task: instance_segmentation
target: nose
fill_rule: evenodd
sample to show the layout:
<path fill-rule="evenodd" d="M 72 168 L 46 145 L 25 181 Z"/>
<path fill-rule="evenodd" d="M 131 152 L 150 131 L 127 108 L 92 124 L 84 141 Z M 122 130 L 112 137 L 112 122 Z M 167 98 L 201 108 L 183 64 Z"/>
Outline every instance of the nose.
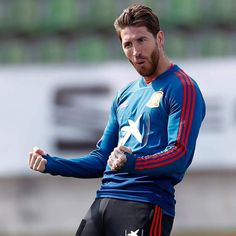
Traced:
<path fill-rule="evenodd" d="M 141 55 L 141 51 L 139 46 L 135 45 L 133 47 L 133 56 L 137 57 Z"/>

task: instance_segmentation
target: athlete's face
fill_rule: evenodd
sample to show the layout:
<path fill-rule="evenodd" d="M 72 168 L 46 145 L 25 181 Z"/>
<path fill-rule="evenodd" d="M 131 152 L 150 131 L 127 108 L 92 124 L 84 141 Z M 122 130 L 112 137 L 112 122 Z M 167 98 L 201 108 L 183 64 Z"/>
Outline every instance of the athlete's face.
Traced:
<path fill-rule="evenodd" d="M 157 73 L 160 56 L 160 52 L 159 31 L 156 38 L 148 31 L 146 27 L 142 26 L 143 27 L 137 27 L 131 26 L 125 28 L 121 31 L 121 35 L 122 47 L 126 56 L 135 68 L 138 73 L 145 77 L 152 77 Z"/>

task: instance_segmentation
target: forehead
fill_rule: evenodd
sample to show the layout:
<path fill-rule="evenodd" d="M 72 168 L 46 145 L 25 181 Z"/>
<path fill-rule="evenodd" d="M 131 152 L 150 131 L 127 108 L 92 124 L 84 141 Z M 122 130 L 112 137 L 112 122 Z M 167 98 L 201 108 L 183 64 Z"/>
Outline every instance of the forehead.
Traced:
<path fill-rule="evenodd" d="M 120 34 L 122 42 L 133 40 L 134 40 L 140 37 L 153 37 L 153 35 L 149 32 L 145 26 L 138 26 L 140 27 L 134 26 L 128 26 L 121 30 Z"/>

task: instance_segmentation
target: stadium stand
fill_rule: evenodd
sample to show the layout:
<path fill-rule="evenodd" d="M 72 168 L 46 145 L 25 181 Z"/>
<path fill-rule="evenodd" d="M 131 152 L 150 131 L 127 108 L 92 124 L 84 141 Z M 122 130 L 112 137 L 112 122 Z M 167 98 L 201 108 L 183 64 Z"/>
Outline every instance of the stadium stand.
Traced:
<path fill-rule="evenodd" d="M 21 1 L 9 0 L 0 0 L 0 63 L 47 63 L 70 62 L 85 62 L 92 61 L 99 62 L 109 60 L 118 60 L 124 58 L 120 51 L 112 25 L 115 17 L 120 14 L 121 10 L 134 1 L 128 1 L 103 0 L 95 1 L 89 0 L 85 1 L 81 0 L 25 0 Z M 168 54 L 172 57 L 178 57 L 182 58 L 191 57 L 208 57 L 231 56 L 236 54 L 236 50 L 234 41 L 236 34 L 236 1 L 232 0 L 162 0 L 158 1 L 150 0 L 138 1 L 150 6 L 157 12 L 160 17 L 163 29 L 166 31 L 166 38 Z"/>

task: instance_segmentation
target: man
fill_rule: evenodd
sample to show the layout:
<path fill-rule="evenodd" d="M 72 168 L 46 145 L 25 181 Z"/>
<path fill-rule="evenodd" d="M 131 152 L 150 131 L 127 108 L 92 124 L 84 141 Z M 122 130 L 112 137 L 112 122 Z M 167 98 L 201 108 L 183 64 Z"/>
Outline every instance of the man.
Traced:
<path fill-rule="evenodd" d="M 85 156 L 73 159 L 68 159 L 52 157 L 39 148 L 34 149 L 29 155 L 29 165 L 34 170 L 55 175 L 83 178 L 103 177 L 101 185 L 94 202 L 80 225 L 76 235 L 81 236 L 160 236 L 169 236 L 171 231 L 175 213 L 174 186 L 181 181 L 193 157 L 196 142 L 200 127 L 205 114 L 205 103 L 196 82 L 189 77 L 183 70 L 169 60 L 164 51 L 164 33 L 160 30 L 159 21 L 157 17 L 150 8 L 140 5 L 133 5 L 124 10 L 122 14 L 116 19 L 114 25 L 124 52 L 127 58 L 135 68 L 141 77 L 118 92 L 113 101 L 108 122 L 101 139 L 97 145 L 97 149 Z"/>

